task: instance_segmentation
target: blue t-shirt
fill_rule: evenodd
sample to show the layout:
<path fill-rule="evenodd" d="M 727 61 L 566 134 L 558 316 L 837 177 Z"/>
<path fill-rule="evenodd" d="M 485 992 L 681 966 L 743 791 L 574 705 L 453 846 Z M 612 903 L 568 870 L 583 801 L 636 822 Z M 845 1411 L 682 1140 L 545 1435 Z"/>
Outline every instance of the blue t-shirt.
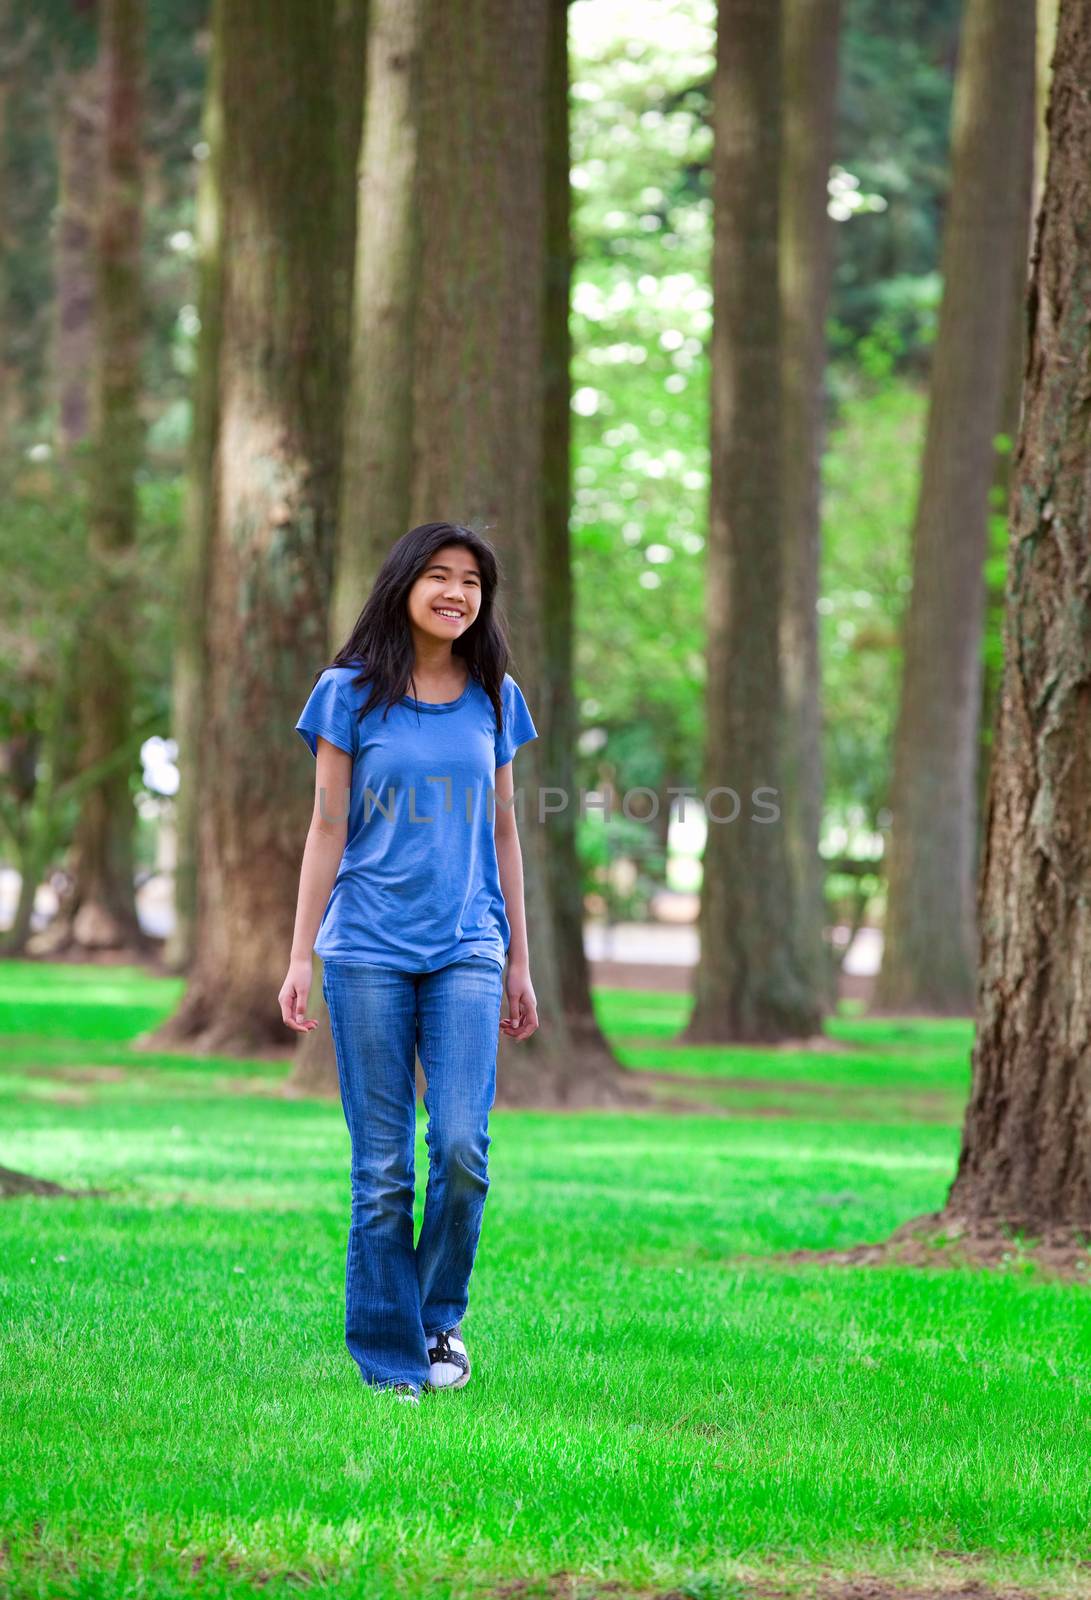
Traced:
<path fill-rule="evenodd" d="M 314 946 L 319 957 L 389 967 L 417 973 L 434 971 L 467 955 L 483 955 L 505 964 L 510 935 L 494 843 L 495 771 L 538 734 L 519 686 L 508 673 L 502 683 L 503 731 L 497 733 L 495 711 L 484 689 L 472 678 L 461 696 L 447 704 L 431 704 L 406 696 L 388 710 L 380 703 L 359 720 L 370 687 L 352 688 L 358 667 L 328 667 L 315 685 L 295 726 L 315 757 L 318 734 L 353 756 L 346 846 Z M 331 817 L 344 811 L 344 795 L 328 795 L 326 802 Z"/>

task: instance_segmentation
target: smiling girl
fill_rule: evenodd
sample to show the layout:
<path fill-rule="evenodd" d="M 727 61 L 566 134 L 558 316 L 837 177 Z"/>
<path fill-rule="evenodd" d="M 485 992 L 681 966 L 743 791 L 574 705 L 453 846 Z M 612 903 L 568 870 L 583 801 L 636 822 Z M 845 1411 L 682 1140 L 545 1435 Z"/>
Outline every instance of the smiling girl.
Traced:
<path fill-rule="evenodd" d="M 316 759 L 315 803 L 303 855 L 290 965 L 278 999 L 286 1026 L 304 1034 L 319 1025 L 306 1016 L 314 952 L 319 955 L 351 1148 L 351 1212 L 346 1269 L 346 1342 L 366 1384 L 415 1402 L 423 1391 L 463 1386 L 471 1369 L 461 1330 L 488 1186 L 488 1114 L 495 1097 L 498 1035 L 522 1042 L 539 1026 L 530 976 L 521 851 L 515 816 L 512 759 L 518 747 L 537 735 L 526 701 L 508 670 L 509 649 L 496 602 L 498 563 L 489 543 L 470 528 L 440 521 L 413 528 L 392 547 L 346 644 L 315 683 L 296 726 Z M 414 1248 L 413 1227 L 417 1053 L 425 1074 L 429 1171 L 422 1229 Z"/>

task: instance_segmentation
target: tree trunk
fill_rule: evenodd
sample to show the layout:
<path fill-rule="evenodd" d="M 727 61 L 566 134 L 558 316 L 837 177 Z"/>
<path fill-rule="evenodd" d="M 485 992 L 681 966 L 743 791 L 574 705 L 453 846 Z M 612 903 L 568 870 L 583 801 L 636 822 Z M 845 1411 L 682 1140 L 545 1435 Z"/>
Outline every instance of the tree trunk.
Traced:
<path fill-rule="evenodd" d="M 1087 802 L 1091 778 L 1091 485 L 1086 466 L 1091 454 L 1091 243 L 1085 223 L 1091 201 L 1091 37 L 1086 0 L 1061 0 L 1049 117 L 1050 154 L 1029 304 L 1029 350 L 1021 431 L 1014 468 L 1004 676 L 988 811 L 987 841 L 979 897 L 981 952 L 972 1083 L 958 1170 L 947 1201 L 948 1214 L 1036 1229 L 1051 1224 L 1091 1229 L 1091 1018 L 1087 998 L 1091 975 L 1091 857 L 1087 845 Z"/>
<path fill-rule="evenodd" d="M 823 396 L 826 359 L 825 324 L 833 264 L 833 222 L 828 213 L 828 181 L 834 146 L 840 0 L 786 0 L 780 244 L 783 397 L 782 510 L 785 566 L 781 632 L 785 700 L 784 735 L 785 826 L 795 889 L 800 951 L 810 985 L 825 1010 L 836 1002 L 836 975 L 824 941 L 825 914 L 824 869 L 819 851 L 823 802 L 823 776 L 817 610 L 819 587 Z"/>
<path fill-rule="evenodd" d="M 91 392 L 95 337 L 95 231 L 98 202 L 103 108 L 101 94 L 101 62 L 79 68 L 59 69 L 55 80 L 53 120 L 57 158 L 58 190 L 54 243 L 55 309 L 52 356 L 56 401 L 56 446 L 63 456 L 88 437 L 91 426 Z"/>
<path fill-rule="evenodd" d="M 75 694 L 80 735 L 80 771 L 91 767 L 125 745 L 130 735 L 133 699 L 131 679 L 132 578 L 137 522 L 136 476 L 142 458 L 143 430 L 140 409 L 140 369 L 143 311 L 140 264 L 142 216 L 142 120 L 144 80 L 144 10 L 141 0 L 105 0 L 99 15 L 102 118 L 95 240 L 95 291 L 92 434 L 93 447 L 88 458 L 88 593 Z M 90 948 L 150 948 L 136 913 L 134 878 L 135 817 L 128 765 L 119 765 L 83 793 L 72 846 L 74 886 L 59 918 L 77 944 Z"/>
<path fill-rule="evenodd" d="M 192 415 L 188 449 L 186 493 L 177 560 L 177 606 L 172 674 L 172 732 L 178 748 L 179 787 L 175 803 L 174 926 L 166 944 L 165 963 L 170 970 L 184 973 L 194 960 L 199 922 L 198 817 L 204 785 L 203 767 L 206 676 L 207 579 L 214 515 L 214 469 L 218 414 L 222 224 L 221 204 L 222 76 L 219 56 L 210 34 L 202 125 L 203 154 L 197 180 L 196 211 L 198 332 L 196 369 L 191 389 Z"/>
<path fill-rule="evenodd" d="M 13 0 L 0 0 L 0 430 L 6 440 L 12 439 L 22 411 L 17 368 L 12 358 L 11 255 L 15 244 L 11 205 L 13 187 L 9 146 L 10 133 L 13 123 L 13 88 L 22 63 L 15 39 Z"/>
<path fill-rule="evenodd" d="M 782 69 L 781 0 L 721 0 L 714 93 L 714 207 L 710 521 L 708 559 L 708 687 L 704 795 L 708 821 L 699 922 L 701 953 L 694 980 L 695 1003 L 685 1038 L 692 1042 L 762 1041 L 811 1034 L 819 1025 L 819 1006 L 800 950 L 783 813 L 785 801 L 780 748 L 784 699 L 778 639 L 783 595 L 781 520 L 781 355 L 778 253 Z M 753 821 L 769 814 L 751 796 L 762 788 L 782 812 L 780 821 Z"/>
<path fill-rule="evenodd" d="M 426 0 L 428 50 L 422 59 L 419 187 L 422 275 L 415 324 L 411 524 L 440 515 L 479 526 L 495 543 L 505 575 L 504 601 L 512 635 L 513 665 L 542 734 L 517 756 L 515 778 L 533 978 L 543 1025 L 525 1044 L 500 1044 L 498 1103 L 587 1103 L 622 1100 L 631 1092 L 593 1022 L 581 958 L 582 921 L 571 849 L 571 819 L 539 818 L 538 786 L 562 786 L 571 768 L 572 710 L 567 700 L 570 656 L 567 530 L 567 445 L 564 430 L 545 453 L 547 430 L 558 419 L 567 385 L 567 353 L 558 328 L 567 277 L 567 197 L 559 192 L 567 100 L 564 17 L 558 0 L 528 0 L 516 7 L 499 0 Z"/>
<path fill-rule="evenodd" d="M 583 873 L 578 855 L 575 752 L 579 721 L 574 692 L 574 601 L 569 521 L 571 502 L 571 345 L 569 315 L 572 269 L 569 108 L 568 0 L 550 0 L 545 122 L 546 148 L 543 416 L 543 522 L 539 587 L 543 602 L 543 667 L 536 725 L 540 728 L 542 770 L 550 786 L 570 797 L 564 810 L 551 814 L 545 840 L 554 920 L 559 984 L 567 1034 L 587 1072 L 609 1083 L 615 1066 L 595 1017 L 584 939 Z"/>
<path fill-rule="evenodd" d="M 213 48 L 221 52 L 222 88 L 219 420 L 209 558 L 205 770 L 199 820 L 200 898 L 196 956 L 181 1009 L 150 1041 L 228 1052 L 289 1045 L 276 998 L 290 947 L 301 847 L 301 822 L 309 813 L 312 776 L 298 761 L 291 727 L 299 684 L 308 680 L 324 648 L 336 503 L 340 405 L 336 277 L 337 273 L 335 5 L 233 0 L 217 10 Z"/>
<path fill-rule="evenodd" d="M 913 588 L 905 621 L 902 695 L 894 751 L 885 947 L 875 994 L 876 1009 L 901 1012 L 963 1013 L 972 1006 L 974 975 L 973 891 L 977 738 L 981 690 L 981 652 L 988 495 L 994 464 L 993 439 L 1001 420 L 1009 327 L 1020 259 L 1025 251 L 1030 169 L 1027 154 L 1033 137 L 1034 7 L 1000 7 L 995 0 L 967 0 L 953 109 L 951 198 L 942 252 L 944 294 L 932 371 L 929 417 L 913 540 Z"/>

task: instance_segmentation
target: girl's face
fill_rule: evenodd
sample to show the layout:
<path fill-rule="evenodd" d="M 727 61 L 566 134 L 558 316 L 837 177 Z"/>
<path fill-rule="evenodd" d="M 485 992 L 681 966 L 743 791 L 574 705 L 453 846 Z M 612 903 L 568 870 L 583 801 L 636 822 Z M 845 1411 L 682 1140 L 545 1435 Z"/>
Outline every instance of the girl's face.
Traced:
<path fill-rule="evenodd" d="M 467 630 L 477 617 L 481 603 L 481 578 L 476 556 L 464 546 L 450 545 L 436 550 L 409 591 L 407 605 L 411 626 L 431 638 L 451 642 Z"/>

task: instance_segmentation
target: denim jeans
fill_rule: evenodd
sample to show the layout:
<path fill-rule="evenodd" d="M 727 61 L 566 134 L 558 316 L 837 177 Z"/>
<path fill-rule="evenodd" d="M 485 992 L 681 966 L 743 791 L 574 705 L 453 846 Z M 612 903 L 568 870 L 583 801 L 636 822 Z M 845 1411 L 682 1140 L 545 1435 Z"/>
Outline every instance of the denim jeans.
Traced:
<path fill-rule="evenodd" d="M 426 974 L 335 960 L 324 962 L 323 991 L 331 1023 L 343 1106 L 351 1141 L 351 1209 L 346 1268 L 346 1344 L 366 1383 L 379 1387 L 407 1381 L 419 1388 L 430 1376 L 427 1335 L 456 1325 L 464 1314 L 488 1186 L 488 1114 L 494 1100 L 503 974 L 495 960 L 473 955 Z M 429 1169 L 422 1229 L 414 1247 L 414 1167 L 416 1116 L 416 1056 L 418 1052 L 425 1075 Z"/>

